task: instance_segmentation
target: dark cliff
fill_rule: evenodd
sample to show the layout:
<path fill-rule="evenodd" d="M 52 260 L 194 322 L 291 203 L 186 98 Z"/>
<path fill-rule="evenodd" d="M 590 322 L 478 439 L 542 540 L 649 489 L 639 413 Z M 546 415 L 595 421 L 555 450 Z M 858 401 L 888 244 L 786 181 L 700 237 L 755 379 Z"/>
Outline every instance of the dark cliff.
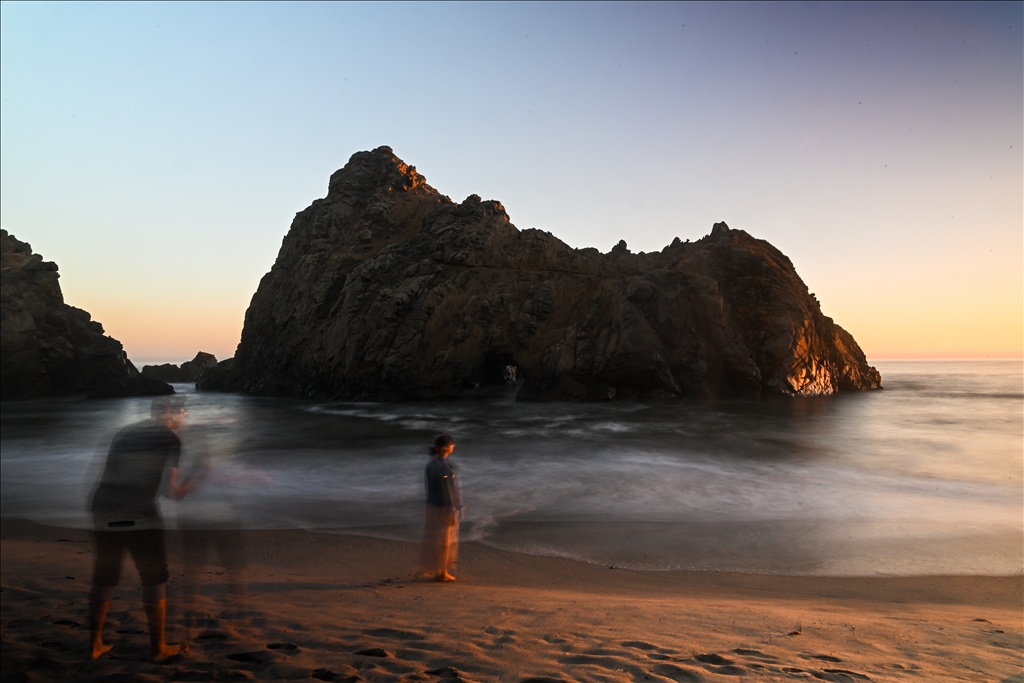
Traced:
<path fill-rule="evenodd" d="M 104 334 L 103 327 L 85 311 L 65 304 L 58 281 L 57 265 L 32 252 L 29 245 L 0 230 L 0 310 L 0 384 L 3 400 L 33 398 L 51 395 L 85 394 L 96 397 L 109 397 L 173 393 L 173 389 L 163 382 L 142 377 L 127 357 L 120 342 Z"/>
<path fill-rule="evenodd" d="M 235 359 L 207 372 L 198 387 L 242 390 L 250 393 L 374 400 L 418 399 L 454 396 L 474 386 L 511 381 L 505 368 L 515 367 L 522 399 L 606 399 L 702 396 L 819 395 L 880 388 L 880 378 L 851 336 L 824 314 L 786 256 L 766 242 L 718 222 L 709 235 L 693 243 L 676 240 L 660 252 L 631 254 L 623 241 L 606 255 L 594 249 L 573 249 L 545 231 L 515 229 L 500 203 L 471 196 L 458 205 L 426 184 L 422 176 L 384 147 L 354 154 L 346 166 L 331 176 L 328 195 L 296 215 L 274 265 L 251 300 Z"/>

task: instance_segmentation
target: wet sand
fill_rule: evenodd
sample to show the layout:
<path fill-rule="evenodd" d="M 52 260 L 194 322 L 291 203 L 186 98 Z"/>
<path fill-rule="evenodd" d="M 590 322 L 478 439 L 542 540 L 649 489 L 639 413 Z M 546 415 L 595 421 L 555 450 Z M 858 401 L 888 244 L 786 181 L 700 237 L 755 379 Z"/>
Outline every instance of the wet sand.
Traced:
<path fill-rule="evenodd" d="M 264 680 L 387 681 L 884 681 L 1024 681 L 1023 577 L 948 576 L 887 578 L 822 578 L 700 572 L 639 572 L 504 552 L 473 543 L 461 544 L 458 583 L 440 584 L 414 579 L 419 549 L 415 544 L 305 531 L 258 531 L 246 535 L 249 614 L 241 614 L 228 604 L 227 573 L 217 566 L 208 567 L 198 611 L 199 619 L 187 653 L 164 664 L 148 663 L 148 639 L 137 573 L 128 567 L 115 595 L 105 633 L 114 651 L 94 662 L 85 662 L 87 628 L 86 611 L 92 556 L 88 532 L 2 519 L 0 615 L 3 681 L 153 681 Z M 180 604 L 181 570 L 173 535 L 168 640 L 188 639 Z"/>

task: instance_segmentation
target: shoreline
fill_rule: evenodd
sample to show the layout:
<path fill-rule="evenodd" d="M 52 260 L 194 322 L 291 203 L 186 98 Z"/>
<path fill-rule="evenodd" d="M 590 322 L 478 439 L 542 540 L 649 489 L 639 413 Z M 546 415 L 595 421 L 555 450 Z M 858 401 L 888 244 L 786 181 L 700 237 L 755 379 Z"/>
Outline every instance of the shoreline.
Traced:
<path fill-rule="evenodd" d="M 476 519 L 462 523 L 462 541 L 517 556 L 559 559 L 602 567 L 645 572 L 714 573 L 776 577 L 835 579 L 882 579 L 942 577 L 1024 577 L 1024 547 L 1019 526 L 995 525 L 981 532 L 948 532 L 945 538 L 870 541 L 850 540 L 859 530 L 855 524 L 836 523 L 825 536 L 819 532 L 826 525 L 819 523 L 716 522 L 600 521 L 595 522 L 536 520 L 486 525 L 481 533 Z M 363 538 L 396 543 L 417 543 L 422 532 L 422 519 L 416 522 L 339 526 L 300 525 L 288 527 L 258 526 L 225 526 L 222 530 L 262 533 L 301 531 L 335 537 Z M 84 512 L 79 520 L 31 520 L 11 514 L 2 519 L 89 532 L 91 520 Z M 169 534 L 181 532 L 174 507 L 163 511 Z M 997 558 L 985 554 L 996 548 Z"/>
<path fill-rule="evenodd" d="M 137 573 L 128 567 L 115 594 L 107 633 L 115 654 L 84 664 L 87 595 L 92 560 L 88 530 L 48 527 L 19 519 L 1 518 L 3 680 L 90 680 L 107 674 L 130 673 L 144 680 L 313 680 L 386 681 L 663 680 L 789 680 L 796 676 L 842 681 L 919 679 L 1016 681 L 1024 673 L 1023 582 L 1020 576 L 818 577 L 707 572 L 619 570 L 565 559 L 516 554 L 471 542 L 461 544 L 458 582 L 445 585 L 415 580 L 418 544 L 298 530 L 246 532 L 248 617 L 228 605 L 229 581 L 217 563 L 208 566 L 198 607 L 199 622 L 188 653 L 165 665 L 149 664 Z M 176 550 L 176 532 L 169 532 L 170 568 L 168 638 L 187 639 L 180 597 L 182 569 Z"/>

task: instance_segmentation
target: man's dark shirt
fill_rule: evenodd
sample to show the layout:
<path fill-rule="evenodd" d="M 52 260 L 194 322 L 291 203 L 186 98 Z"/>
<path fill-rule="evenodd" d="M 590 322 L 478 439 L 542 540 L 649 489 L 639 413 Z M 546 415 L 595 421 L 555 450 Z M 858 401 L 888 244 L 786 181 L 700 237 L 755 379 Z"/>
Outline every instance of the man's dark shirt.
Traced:
<path fill-rule="evenodd" d="M 165 469 L 177 467 L 181 449 L 180 439 L 169 428 L 150 420 L 124 427 L 115 437 L 110 449 L 101 481 L 93 497 L 91 511 L 99 513 L 116 513 L 124 516 L 125 520 L 142 517 L 158 517 L 156 500 Z"/>
<path fill-rule="evenodd" d="M 461 496 L 456 478 L 457 471 L 454 464 L 447 459 L 433 458 L 428 464 L 426 468 L 427 498 L 427 504 L 454 509 L 462 508 Z"/>

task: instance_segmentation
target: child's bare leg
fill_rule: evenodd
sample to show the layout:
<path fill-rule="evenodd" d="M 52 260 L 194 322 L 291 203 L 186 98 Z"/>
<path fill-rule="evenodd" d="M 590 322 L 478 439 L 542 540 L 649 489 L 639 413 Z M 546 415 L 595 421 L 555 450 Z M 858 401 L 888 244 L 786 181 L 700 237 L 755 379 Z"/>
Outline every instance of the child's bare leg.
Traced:
<path fill-rule="evenodd" d="M 452 544 L 453 538 L 453 527 L 449 526 L 442 535 L 438 555 L 437 570 L 435 576 L 435 580 L 440 581 L 455 581 L 456 577 L 448 571 L 454 557 Z"/>

